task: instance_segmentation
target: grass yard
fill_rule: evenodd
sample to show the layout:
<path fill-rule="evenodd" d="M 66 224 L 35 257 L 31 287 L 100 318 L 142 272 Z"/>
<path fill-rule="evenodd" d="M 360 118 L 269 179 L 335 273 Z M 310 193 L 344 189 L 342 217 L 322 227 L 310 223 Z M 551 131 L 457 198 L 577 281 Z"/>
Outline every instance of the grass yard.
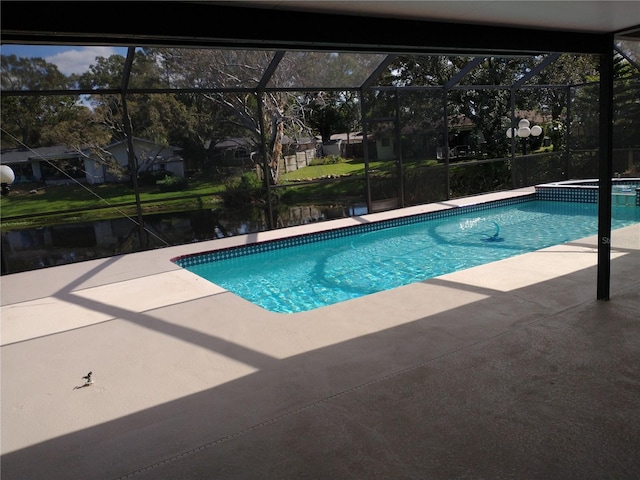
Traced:
<path fill-rule="evenodd" d="M 281 175 L 281 180 L 284 182 L 299 181 L 324 178 L 334 176 L 361 175 L 365 175 L 365 165 L 363 159 L 355 159 L 334 163 L 328 163 L 317 165 L 313 164 L 298 170 Z M 386 169 L 391 168 L 395 165 L 395 161 L 375 161 L 370 163 L 370 169 Z"/>
<path fill-rule="evenodd" d="M 137 215 L 136 200 L 132 187 L 128 184 L 82 185 L 76 184 L 43 186 L 42 185 L 13 185 L 9 195 L 0 198 L 0 221 L 3 230 L 85 221 L 100 220 Z M 365 175 L 365 165 L 363 159 L 347 160 L 337 157 L 326 157 L 305 168 L 281 174 L 278 187 L 283 187 L 283 201 L 291 204 L 332 201 L 337 198 L 355 198 L 363 195 L 361 182 L 355 181 Z M 217 208 L 221 203 L 220 194 L 226 191 L 228 183 L 223 181 L 190 180 L 186 190 L 171 192 L 161 192 L 158 186 L 139 186 L 140 204 L 144 214 L 177 212 L 205 208 Z M 371 162 L 369 166 L 373 175 L 382 177 L 395 172 L 396 164 L 394 160 Z M 324 179 L 337 179 L 345 181 L 322 181 L 317 184 L 297 185 L 301 182 Z M 407 164 L 404 168 L 412 168 L 416 165 Z"/>
<path fill-rule="evenodd" d="M 118 218 L 124 215 L 137 216 L 135 193 L 129 185 L 119 184 L 81 186 L 76 184 L 41 187 L 14 185 L 8 196 L 0 198 L 0 223 L 3 231 L 23 228 L 27 226 L 36 227 L 57 224 Z M 187 191 L 169 192 L 159 192 L 158 187 L 141 187 L 140 195 L 141 207 L 144 214 L 193 210 L 201 208 L 214 208 L 221 202 L 217 194 L 224 191 L 225 187 L 218 183 L 193 181 Z"/>

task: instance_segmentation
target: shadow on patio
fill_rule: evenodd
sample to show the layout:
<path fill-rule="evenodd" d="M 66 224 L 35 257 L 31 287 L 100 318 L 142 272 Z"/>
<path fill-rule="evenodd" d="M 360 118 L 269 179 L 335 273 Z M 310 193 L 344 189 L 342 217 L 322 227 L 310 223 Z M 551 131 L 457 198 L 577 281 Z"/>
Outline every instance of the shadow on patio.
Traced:
<path fill-rule="evenodd" d="M 70 285 L 59 291 L 59 299 L 110 315 L 114 319 L 3 347 L 3 444 L 17 436 L 25 445 L 2 456 L 2 479 L 232 478 L 352 478 L 356 479 L 451 478 L 636 478 L 640 471 L 640 305 L 639 251 L 616 247 L 612 266 L 613 300 L 599 303 L 590 287 L 596 280 L 595 266 L 553 277 L 557 256 L 546 250 L 302 314 L 280 315 L 267 313 L 228 293 L 194 299 L 139 313 L 78 296 Z M 67 368 L 84 369 L 85 361 L 94 360 L 96 385 L 72 392 Z M 45 439 L 29 438 L 29 421 L 42 430 L 68 431 Z M 590 243 L 572 242 L 561 253 L 593 254 Z M 551 279 L 531 282 L 530 269 L 548 270 Z M 501 289 L 501 284 L 521 285 L 514 289 Z"/>

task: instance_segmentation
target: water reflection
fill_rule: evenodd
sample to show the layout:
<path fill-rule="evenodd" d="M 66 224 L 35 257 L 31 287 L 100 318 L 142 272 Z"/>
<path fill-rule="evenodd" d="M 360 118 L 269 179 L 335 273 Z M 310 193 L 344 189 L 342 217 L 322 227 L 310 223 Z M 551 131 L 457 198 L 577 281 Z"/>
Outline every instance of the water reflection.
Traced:
<path fill-rule="evenodd" d="M 2 274 L 15 273 L 139 251 L 145 248 L 158 248 L 263 231 L 268 229 L 267 213 L 259 209 L 249 209 L 241 212 L 205 210 L 148 215 L 144 217 L 145 234 L 141 240 L 148 245 L 142 248 L 139 226 L 129 218 L 60 225 L 2 232 Z M 366 206 L 295 206 L 297 207 L 280 208 L 275 212 L 277 229 L 315 222 L 366 214 Z"/>

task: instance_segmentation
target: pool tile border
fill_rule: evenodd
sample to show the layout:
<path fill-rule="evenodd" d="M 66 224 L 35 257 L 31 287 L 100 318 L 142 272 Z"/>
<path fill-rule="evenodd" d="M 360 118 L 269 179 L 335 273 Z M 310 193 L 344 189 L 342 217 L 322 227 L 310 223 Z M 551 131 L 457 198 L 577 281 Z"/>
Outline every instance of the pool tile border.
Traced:
<path fill-rule="evenodd" d="M 517 197 L 454 207 L 433 212 L 428 212 L 391 219 L 376 221 L 364 224 L 348 226 L 325 231 L 299 235 L 283 239 L 270 240 L 246 245 L 236 246 L 176 257 L 171 259 L 172 262 L 184 268 L 188 268 L 192 266 L 271 251 L 278 250 L 284 248 L 319 242 L 360 233 L 368 233 L 382 229 L 408 225 L 435 219 L 445 218 L 461 214 L 529 202 L 537 199 L 536 194 L 531 194 Z"/>
<path fill-rule="evenodd" d="M 538 200 L 557 201 L 587 203 L 598 203 L 598 180 L 580 180 L 576 181 L 571 181 L 543 184 L 534 186 Z M 640 179 L 634 178 L 626 178 L 622 179 L 612 179 L 613 185 L 635 187 L 635 197 L 632 201 L 636 207 L 640 205 Z M 628 204 L 628 199 L 623 202 L 613 201 L 614 204 Z"/>

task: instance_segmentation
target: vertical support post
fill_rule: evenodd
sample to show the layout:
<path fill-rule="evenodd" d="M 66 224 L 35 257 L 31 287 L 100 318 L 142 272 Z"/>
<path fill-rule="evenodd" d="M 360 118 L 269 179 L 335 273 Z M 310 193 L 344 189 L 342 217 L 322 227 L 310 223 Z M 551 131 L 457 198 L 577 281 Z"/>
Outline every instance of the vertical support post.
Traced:
<path fill-rule="evenodd" d="M 450 166 L 449 138 L 448 113 L 448 90 L 445 85 L 445 87 L 443 90 L 443 137 L 445 165 L 446 187 L 446 200 L 449 200 L 451 195 Z"/>
<path fill-rule="evenodd" d="M 366 98 L 364 90 L 360 89 L 360 98 L 362 126 L 363 146 L 363 151 L 365 170 L 365 184 L 366 192 L 367 212 L 371 212 L 372 206 L 371 186 L 370 175 L 369 157 L 368 138 L 368 123 L 366 115 Z"/>
<path fill-rule="evenodd" d="M 572 87 L 567 85 L 566 90 L 567 108 L 565 121 L 564 126 L 564 146 L 565 176 L 565 180 L 571 179 L 571 158 L 570 141 L 572 109 Z"/>
<path fill-rule="evenodd" d="M 517 173 L 515 156 L 516 140 L 517 142 L 516 136 L 513 131 L 515 123 L 515 92 L 514 88 L 510 88 L 510 124 L 509 128 L 512 129 L 512 133 L 510 145 L 511 176 L 512 180 L 512 188 L 514 189 L 518 187 L 517 177 L 516 173 Z"/>
<path fill-rule="evenodd" d="M 522 143 L 522 149 L 523 155 L 522 153 L 523 177 L 523 186 L 529 186 L 530 184 L 528 177 L 528 167 L 527 150 L 527 146 L 529 141 L 529 137 L 522 137 L 520 139 Z"/>
<path fill-rule="evenodd" d="M 395 133 L 395 152 L 396 170 L 398 178 L 398 190 L 397 194 L 398 198 L 398 207 L 404 207 L 404 188 L 402 152 L 400 118 L 400 90 L 396 87 L 395 95 L 396 97 Z"/>
<path fill-rule="evenodd" d="M 128 161 L 132 184 L 134 191 L 136 206 L 139 240 L 141 249 L 146 249 L 148 245 L 147 237 L 145 231 L 143 214 L 141 204 L 137 173 L 138 164 L 136 160 L 133 139 L 133 133 L 130 116 L 129 116 L 127 100 L 127 93 L 131 69 L 136 47 L 129 47 L 127 54 L 121 87 L 121 98 L 123 109 L 123 126 L 127 144 Z"/>
<path fill-rule="evenodd" d="M 605 53 L 600 55 L 599 108 L 599 156 L 598 221 L 598 257 L 597 280 L 597 300 L 609 300 L 610 292 L 611 211 L 612 203 L 613 147 L 613 62 L 614 46 L 613 39 L 611 35 L 608 39 L 608 46 Z"/>

